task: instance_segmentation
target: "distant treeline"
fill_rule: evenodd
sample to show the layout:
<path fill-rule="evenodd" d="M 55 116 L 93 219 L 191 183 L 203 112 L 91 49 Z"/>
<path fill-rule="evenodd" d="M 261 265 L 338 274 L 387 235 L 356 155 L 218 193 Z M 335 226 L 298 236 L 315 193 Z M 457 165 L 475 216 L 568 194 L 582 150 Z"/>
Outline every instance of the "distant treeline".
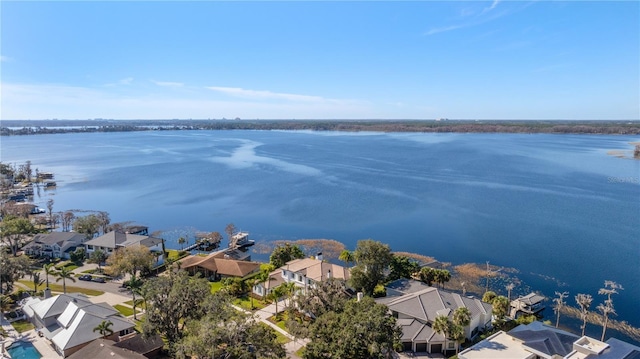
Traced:
<path fill-rule="evenodd" d="M 37 120 L 29 121 L 3 120 L 0 129 L 1 136 L 67 133 L 110 132 L 145 131 L 174 130 L 297 130 L 357 132 L 361 131 L 382 132 L 427 132 L 450 133 L 546 133 L 569 134 L 609 134 L 636 135 L 640 134 L 640 121 L 573 121 L 525 120 L 519 121 L 497 120 L 484 120 L 480 121 L 462 120 L 437 121 L 431 120 Z"/>

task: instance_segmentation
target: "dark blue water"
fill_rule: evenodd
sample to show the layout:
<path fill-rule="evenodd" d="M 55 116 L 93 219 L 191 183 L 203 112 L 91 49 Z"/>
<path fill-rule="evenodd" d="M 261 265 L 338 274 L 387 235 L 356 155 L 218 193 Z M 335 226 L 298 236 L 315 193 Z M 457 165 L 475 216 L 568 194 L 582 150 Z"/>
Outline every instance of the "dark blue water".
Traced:
<path fill-rule="evenodd" d="M 371 238 L 391 244 L 392 250 L 416 252 L 454 263 L 490 261 L 494 265 L 519 268 L 528 285 L 551 296 L 558 289 L 570 291 L 569 304 L 574 305 L 573 296 L 579 292 L 593 294 L 594 306 L 602 300 L 596 293 L 606 279 L 620 282 L 626 289 L 614 298 L 619 318 L 640 327 L 637 305 L 640 294 L 640 161 L 617 158 L 607 154 L 609 150 L 632 150 L 631 141 L 640 141 L 638 137 L 616 136 L 481 134 L 401 134 L 232 131 L 166 131 L 130 133 L 41 135 L 1 138 L 2 162 L 30 161 L 42 171 L 55 171 L 58 187 L 54 192 L 43 192 L 37 201 L 55 200 L 54 210 L 80 209 L 109 211 L 113 221 L 133 221 L 150 226 L 150 231 L 194 229 L 223 232 L 225 225 L 232 222 L 258 240 L 314 238 L 333 238 L 353 249 L 358 239 Z"/>

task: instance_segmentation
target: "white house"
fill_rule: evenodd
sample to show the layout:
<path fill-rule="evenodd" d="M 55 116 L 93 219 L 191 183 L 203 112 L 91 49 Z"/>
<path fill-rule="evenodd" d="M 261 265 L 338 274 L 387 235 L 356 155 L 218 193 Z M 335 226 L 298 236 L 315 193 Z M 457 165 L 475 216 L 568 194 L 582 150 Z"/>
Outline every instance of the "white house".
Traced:
<path fill-rule="evenodd" d="M 22 249 L 27 255 L 42 256 L 47 256 L 53 258 L 57 258 L 70 259 L 70 253 L 76 250 L 76 248 L 82 246 L 86 239 L 84 235 L 72 232 L 51 232 L 53 233 L 39 234 L 35 235 L 32 241 L 23 247 Z"/>
<path fill-rule="evenodd" d="M 327 262 L 320 259 L 308 258 L 291 260 L 270 274 L 269 278 L 265 283 L 260 283 L 253 287 L 253 293 L 258 296 L 263 297 L 267 296 L 272 289 L 283 283 L 293 282 L 298 287 L 304 290 L 315 285 L 315 283 L 330 278 L 337 278 L 347 280 L 350 278 L 350 273 L 349 268 Z"/>

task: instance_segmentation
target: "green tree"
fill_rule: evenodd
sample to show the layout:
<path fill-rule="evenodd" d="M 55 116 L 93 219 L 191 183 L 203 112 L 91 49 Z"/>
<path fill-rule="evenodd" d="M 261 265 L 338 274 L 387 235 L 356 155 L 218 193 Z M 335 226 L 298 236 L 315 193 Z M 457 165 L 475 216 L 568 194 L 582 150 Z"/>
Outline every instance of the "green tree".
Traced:
<path fill-rule="evenodd" d="M 454 323 L 453 323 L 450 328 L 450 335 L 451 339 L 455 341 L 455 348 L 456 356 L 457 356 L 459 352 L 460 344 L 464 342 L 466 338 L 465 333 L 465 329 L 461 326 Z"/>
<path fill-rule="evenodd" d="M 445 339 L 445 343 L 444 347 L 446 351 L 447 345 L 447 340 L 450 336 L 452 324 L 448 317 L 444 315 L 437 315 L 433 323 L 432 327 L 435 332 L 443 335 Z"/>
<path fill-rule="evenodd" d="M 507 297 L 502 296 L 498 296 L 493 299 L 492 304 L 492 311 L 498 325 L 502 325 L 506 316 L 508 313 L 510 304 Z"/>
<path fill-rule="evenodd" d="M 307 345 L 303 355 L 304 359 L 329 358 L 348 358 L 352 359 L 387 358 L 393 358 L 394 350 L 399 344 L 401 331 L 396 325 L 396 320 L 390 313 L 385 305 L 375 303 L 372 298 L 367 297 L 360 301 L 348 301 L 341 312 L 330 311 L 322 315 L 311 325 L 309 337 L 310 341 Z"/>
<path fill-rule="evenodd" d="M 31 271 L 31 267 L 32 261 L 25 255 L 14 257 L 3 250 L 0 250 L 0 294 L 5 293 L 12 293 L 14 283 L 24 276 L 28 275 Z"/>
<path fill-rule="evenodd" d="M 132 295 L 132 304 L 133 310 L 134 320 L 137 320 L 137 314 L 136 309 L 138 302 L 136 295 L 141 295 L 142 287 L 144 283 L 143 280 L 138 277 L 134 276 L 132 276 L 127 282 L 127 287 L 131 291 Z"/>
<path fill-rule="evenodd" d="M 99 249 L 94 251 L 90 254 L 89 261 L 90 263 L 94 263 L 98 265 L 98 271 L 102 273 L 102 270 L 101 265 L 106 261 L 108 257 L 106 253 L 102 250 Z"/>
<path fill-rule="evenodd" d="M 103 320 L 100 324 L 93 329 L 93 332 L 98 332 L 105 338 L 109 335 L 113 334 L 115 332 L 110 328 L 113 324 L 111 321 Z"/>
<path fill-rule="evenodd" d="M 11 308 L 14 302 L 9 295 L 4 295 L 0 294 L 0 315 L 5 312 L 8 312 Z"/>
<path fill-rule="evenodd" d="M 80 233 L 85 235 L 87 239 L 91 239 L 99 232 L 102 221 L 94 214 L 87 215 L 89 216 L 76 217 L 73 225 L 75 232 Z"/>
<path fill-rule="evenodd" d="M 9 218 L 5 218 L 0 224 L 0 236 L 3 240 L 10 248 L 14 257 L 16 256 L 19 249 L 28 235 L 37 233 L 38 232 L 28 218 Z"/>
<path fill-rule="evenodd" d="M 275 312 L 277 316 L 278 314 L 278 303 L 279 299 L 283 297 L 285 295 L 286 291 L 285 287 L 283 287 L 283 284 L 272 289 L 270 293 L 269 293 L 267 297 L 272 300 L 275 304 Z"/>
<path fill-rule="evenodd" d="M 497 296 L 498 295 L 494 292 L 492 291 L 488 291 L 486 292 L 485 292 L 482 298 L 482 301 L 486 303 L 493 303 L 493 301 Z"/>
<path fill-rule="evenodd" d="M 244 294 L 248 291 L 247 284 L 242 278 L 231 277 L 229 278 L 224 278 L 222 281 L 223 287 L 233 296 L 240 296 Z"/>
<path fill-rule="evenodd" d="M 465 327 L 469 325 L 471 320 L 471 313 L 469 309 L 465 307 L 460 307 L 455 310 L 453 314 L 453 318 L 452 322 L 455 324 L 460 326 L 464 328 Z"/>
<path fill-rule="evenodd" d="M 358 241 L 354 255 L 357 265 L 352 269 L 350 282 L 352 287 L 357 290 L 361 290 L 368 295 L 372 295 L 376 285 L 383 283 L 385 278 L 385 272 L 388 268 L 392 259 L 391 251 L 388 245 L 370 239 Z"/>
<path fill-rule="evenodd" d="M 408 257 L 401 255 L 393 254 L 391 258 L 390 265 L 390 271 L 389 275 L 387 279 L 390 281 L 396 280 L 400 278 L 412 278 L 413 274 L 420 270 L 418 263 Z"/>
<path fill-rule="evenodd" d="M 34 285 L 34 296 L 37 291 L 38 291 L 38 287 L 44 283 L 44 280 L 40 279 L 40 272 L 36 271 L 32 271 L 30 275 L 32 279 L 32 281 Z"/>
<path fill-rule="evenodd" d="M 78 247 L 76 250 L 70 253 L 70 260 L 76 264 L 78 265 L 82 265 L 85 259 L 86 255 L 85 248 L 83 247 Z"/>
<path fill-rule="evenodd" d="M 352 263 L 354 263 L 355 262 L 354 253 L 351 251 L 344 249 L 340 254 L 338 259 L 342 261 L 348 266 Z"/>
<path fill-rule="evenodd" d="M 52 263 L 48 263 L 43 266 L 43 270 L 45 274 L 46 278 L 46 288 L 49 289 L 49 275 L 54 275 L 56 274 L 56 270 L 54 264 Z"/>
<path fill-rule="evenodd" d="M 560 315 L 562 308 L 566 303 L 565 302 L 565 298 L 567 298 L 569 293 L 565 291 L 566 292 L 560 292 L 556 291 L 555 293 L 558 297 L 553 299 L 554 305 L 553 309 L 556 315 L 556 322 L 555 326 L 557 329 L 559 325 Z"/>
<path fill-rule="evenodd" d="M 205 279 L 198 276 L 190 276 L 183 269 L 175 272 L 169 270 L 169 274 L 152 278 L 146 281 L 142 287 L 142 292 L 147 304 L 145 319 L 142 327 L 146 336 L 159 333 L 165 337 L 172 352 L 175 345 L 180 341 L 184 334 L 184 328 L 189 325 L 190 321 L 202 318 L 206 314 L 204 304 L 206 299 L 211 296 L 209 282 Z"/>
<path fill-rule="evenodd" d="M 324 281 L 317 282 L 315 286 L 307 288 L 306 292 L 299 295 L 296 301 L 297 306 L 299 310 L 310 315 L 314 318 L 316 318 L 328 312 L 341 312 L 349 299 L 347 292 L 347 284 L 344 280 L 336 278 L 330 278 Z"/>
<path fill-rule="evenodd" d="M 183 236 L 179 237 L 177 242 L 178 242 L 179 245 L 180 243 L 181 249 L 182 251 L 184 247 L 184 242 L 185 244 L 186 240 Z"/>
<path fill-rule="evenodd" d="M 593 299 L 591 295 L 579 293 L 575 297 L 576 303 L 578 304 L 580 312 L 580 316 L 583 322 L 581 327 L 582 331 L 582 336 L 584 336 L 586 327 L 587 318 L 591 304 Z"/>
<path fill-rule="evenodd" d="M 154 256 L 146 246 L 129 246 L 116 251 L 109 256 L 106 262 L 108 266 L 107 271 L 110 275 L 116 276 L 120 276 L 126 273 L 130 274 L 132 276 L 136 276 L 143 271 L 151 268 L 154 261 Z"/>
<path fill-rule="evenodd" d="M 451 275 L 449 271 L 445 269 L 436 269 L 435 272 L 435 281 L 439 283 L 444 290 L 444 283 L 448 282 L 451 278 Z"/>
<path fill-rule="evenodd" d="M 426 267 L 422 267 L 419 273 L 420 280 L 430 286 L 432 286 L 432 285 L 436 278 L 435 273 L 436 273 L 434 268 Z"/>
<path fill-rule="evenodd" d="M 57 278 L 56 281 L 57 282 L 61 280 L 63 281 L 63 291 L 66 295 L 66 281 L 67 279 L 73 281 L 71 282 L 76 282 L 76 280 L 73 275 L 73 272 L 66 267 L 66 266 L 62 266 L 56 273 Z"/>
<path fill-rule="evenodd" d="M 299 246 L 290 244 L 288 242 L 283 245 L 276 246 L 270 256 L 270 262 L 276 269 L 284 265 L 288 262 L 295 259 L 300 259 L 305 258 L 305 254 Z"/>
<path fill-rule="evenodd" d="M 256 321 L 253 317 L 235 310 L 230 306 L 231 298 L 223 292 L 218 292 L 208 297 L 203 306 L 205 315 L 189 322 L 184 337 L 175 345 L 175 357 L 180 358 L 263 358 L 267 359 L 283 358 L 287 355 L 282 344 L 278 343 L 275 333 L 267 326 Z"/>
<path fill-rule="evenodd" d="M 604 283 L 604 288 L 599 289 L 598 294 L 607 296 L 607 299 L 596 307 L 602 314 L 604 319 L 603 326 L 603 330 L 601 338 L 601 341 L 604 341 L 609 317 L 611 315 L 616 315 L 611 296 L 620 292 L 617 291 L 625 289 L 619 284 L 613 281 L 607 280 Z"/>

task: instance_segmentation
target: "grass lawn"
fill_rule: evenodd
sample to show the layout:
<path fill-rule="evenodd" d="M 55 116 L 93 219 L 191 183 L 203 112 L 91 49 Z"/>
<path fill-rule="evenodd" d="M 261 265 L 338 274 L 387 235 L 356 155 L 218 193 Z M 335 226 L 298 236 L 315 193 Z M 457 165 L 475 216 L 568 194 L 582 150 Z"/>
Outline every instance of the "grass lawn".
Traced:
<path fill-rule="evenodd" d="M 249 311 L 254 310 L 261 309 L 267 306 L 267 305 L 268 304 L 261 300 L 253 298 L 253 308 L 251 308 L 251 299 L 247 296 L 242 296 L 244 297 L 236 298 L 232 303 L 244 309 Z"/>
<path fill-rule="evenodd" d="M 138 320 L 134 320 L 135 324 L 135 330 L 139 332 L 140 333 L 142 333 L 142 325 L 144 321 L 144 315 L 140 316 L 138 316 Z"/>
<path fill-rule="evenodd" d="M 302 358 L 304 353 L 305 348 L 304 346 L 302 347 L 297 351 L 296 352 L 295 354 L 300 357 Z"/>
<path fill-rule="evenodd" d="M 136 309 L 141 309 L 139 308 L 146 309 L 143 301 L 141 301 L 137 306 L 136 304 Z M 128 301 L 124 302 L 124 304 L 128 304 L 129 306 L 133 306 L 133 300 Z M 136 301 L 141 300 L 138 298 L 136 298 Z"/>
<path fill-rule="evenodd" d="M 24 320 L 20 320 L 18 321 L 12 322 L 11 324 L 14 328 L 14 329 L 20 333 L 34 329 L 34 325 L 29 322 L 29 321 Z"/>
<path fill-rule="evenodd" d="M 188 256 L 189 253 L 187 252 L 177 250 L 169 249 L 165 251 L 167 251 L 167 258 L 171 260 L 175 260 L 180 259 L 184 257 Z"/>
<path fill-rule="evenodd" d="M 67 285 L 67 293 L 81 293 L 92 296 L 96 296 L 104 294 L 104 291 L 75 287 Z M 63 285 L 55 283 L 51 283 L 51 277 L 49 286 L 52 292 L 56 292 L 63 293 Z M 24 285 L 30 289 L 28 290 L 33 290 L 34 285 L 32 281 L 28 280 L 19 280 L 18 282 Z M 46 288 L 46 284 L 41 284 L 43 285 L 38 286 L 38 290 L 43 290 Z"/>
<path fill-rule="evenodd" d="M 219 282 L 211 282 L 209 283 L 211 288 L 211 292 L 212 294 L 217 292 L 221 290 L 223 287 L 222 282 L 218 281 Z"/>
<path fill-rule="evenodd" d="M 120 312 L 123 316 L 127 317 L 134 314 L 133 308 L 125 306 L 118 304 L 117 304 L 113 306 L 113 307 Z"/>

